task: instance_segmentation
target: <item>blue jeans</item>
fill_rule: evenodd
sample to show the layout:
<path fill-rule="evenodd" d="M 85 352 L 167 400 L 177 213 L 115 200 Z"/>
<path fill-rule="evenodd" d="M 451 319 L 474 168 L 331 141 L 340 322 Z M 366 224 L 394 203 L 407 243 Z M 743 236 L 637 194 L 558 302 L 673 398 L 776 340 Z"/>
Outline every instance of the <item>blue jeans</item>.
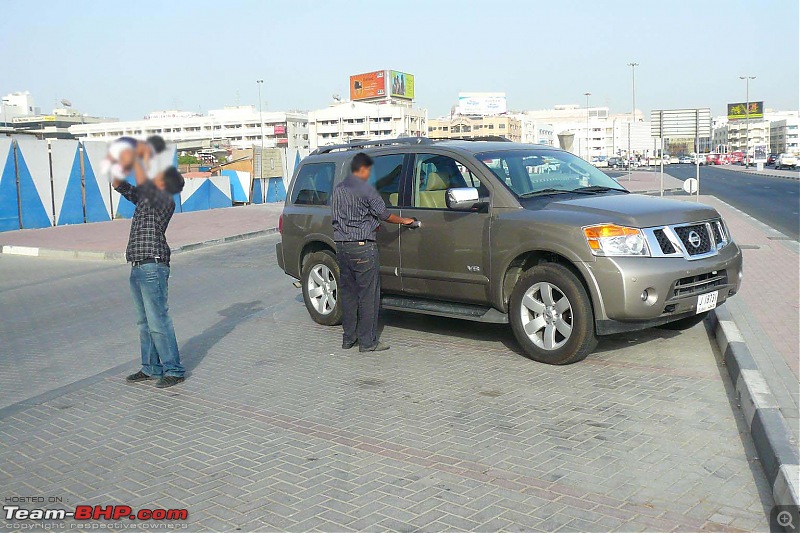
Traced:
<path fill-rule="evenodd" d="M 178 347 L 172 321 L 168 313 L 168 280 L 171 270 L 165 263 L 151 263 L 131 267 L 130 284 L 137 313 L 137 323 L 139 330 L 142 364 L 142 372 L 152 377 L 171 376 L 182 377 L 186 371 L 180 362 Z"/>

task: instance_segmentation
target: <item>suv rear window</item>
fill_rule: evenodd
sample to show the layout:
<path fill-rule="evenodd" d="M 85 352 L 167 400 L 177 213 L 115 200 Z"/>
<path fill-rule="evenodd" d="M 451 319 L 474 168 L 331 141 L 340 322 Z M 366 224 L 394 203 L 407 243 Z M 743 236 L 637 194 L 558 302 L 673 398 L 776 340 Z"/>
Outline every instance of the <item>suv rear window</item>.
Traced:
<path fill-rule="evenodd" d="M 301 205 L 329 205 L 335 173 L 335 163 L 311 163 L 302 166 L 298 173 L 291 195 L 291 203 Z"/>

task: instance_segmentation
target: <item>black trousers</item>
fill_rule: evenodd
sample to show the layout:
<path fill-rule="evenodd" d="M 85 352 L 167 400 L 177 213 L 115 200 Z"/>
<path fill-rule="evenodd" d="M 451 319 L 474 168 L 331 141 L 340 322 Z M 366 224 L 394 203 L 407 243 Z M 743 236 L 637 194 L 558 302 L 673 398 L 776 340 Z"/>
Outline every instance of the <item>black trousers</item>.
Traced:
<path fill-rule="evenodd" d="M 342 306 L 343 342 L 349 344 L 358 340 L 360 347 L 366 349 L 374 347 L 378 341 L 377 325 L 380 302 L 380 269 L 377 245 L 370 241 L 337 243 L 337 261 L 339 266 L 341 282 L 338 291 L 339 302 Z"/>

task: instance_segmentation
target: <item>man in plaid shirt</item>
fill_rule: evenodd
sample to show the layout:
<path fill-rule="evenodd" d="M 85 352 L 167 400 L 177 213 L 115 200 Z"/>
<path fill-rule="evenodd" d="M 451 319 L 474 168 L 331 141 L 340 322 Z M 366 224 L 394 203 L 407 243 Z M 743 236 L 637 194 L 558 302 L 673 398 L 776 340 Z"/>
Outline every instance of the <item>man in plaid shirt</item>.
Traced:
<path fill-rule="evenodd" d="M 118 164 L 126 170 L 133 170 L 136 181 L 135 186 L 123 180 L 115 179 L 111 182 L 116 191 L 136 206 L 131 223 L 129 239 L 126 250 L 126 260 L 131 263 L 130 285 L 137 313 L 142 361 L 142 369 L 127 377 L 127 381 L 134 382 L 157 379 L 156 387 L 165 388 L 183 382 L 185 370 L 181 363 L 172 320 L 168 313 L 168 280 L 170 273 L 170 249 L 166 241 L 165 232 L 175 209 L 173 196 L 183 189 L 184 179 L 173 166 L 161 171 L 151 179 L 147 174 L 148 160 L 152 153 L 152 146 L 140 143 L 120 152 Z"/>

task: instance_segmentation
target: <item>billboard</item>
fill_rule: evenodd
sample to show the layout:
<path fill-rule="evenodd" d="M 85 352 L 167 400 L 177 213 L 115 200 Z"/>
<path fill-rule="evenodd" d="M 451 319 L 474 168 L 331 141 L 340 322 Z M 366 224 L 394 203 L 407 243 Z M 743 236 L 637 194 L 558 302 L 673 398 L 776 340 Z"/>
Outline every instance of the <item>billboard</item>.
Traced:
<path fill-rule="evenodd" d="M 396 97 L 411 99 L 414 99 L 414 75 L 392 70 L 390 73 L 389 81 L 390 85 L 390 95 Z"/>
<path fill-rule="evenodd" d="M 506 113 L 507 109 L 506 94 L 501 92 L 459 92 L 458 99 L 457 113 L 461 115 L 496 115 Z"/>
<path fill-rule="evenodd" d="M 728 104 L 727 107 L 727 116 L 729 120 L 742 119 L 747 118 L 747 103 L 743 102 Z M 763 118 L 763 101 L 757 102 L 749 102 L 749 118 Z"/>
<path fill-rule="evenodd" d="M 385 77 L 386 71 L 381 70 L 372 72 L 350 76 L 350 100 L 354 101 L 386 96 L 386 81 Z M 413 91 L 413 76 L 412 78 L 412 93 Z"/>
<path fill-rule="evenodd" d="M 753 163 L 766 163 L 768 159 L 768 153 L 766 144 L 755 144 L 753 151 Z"/>

